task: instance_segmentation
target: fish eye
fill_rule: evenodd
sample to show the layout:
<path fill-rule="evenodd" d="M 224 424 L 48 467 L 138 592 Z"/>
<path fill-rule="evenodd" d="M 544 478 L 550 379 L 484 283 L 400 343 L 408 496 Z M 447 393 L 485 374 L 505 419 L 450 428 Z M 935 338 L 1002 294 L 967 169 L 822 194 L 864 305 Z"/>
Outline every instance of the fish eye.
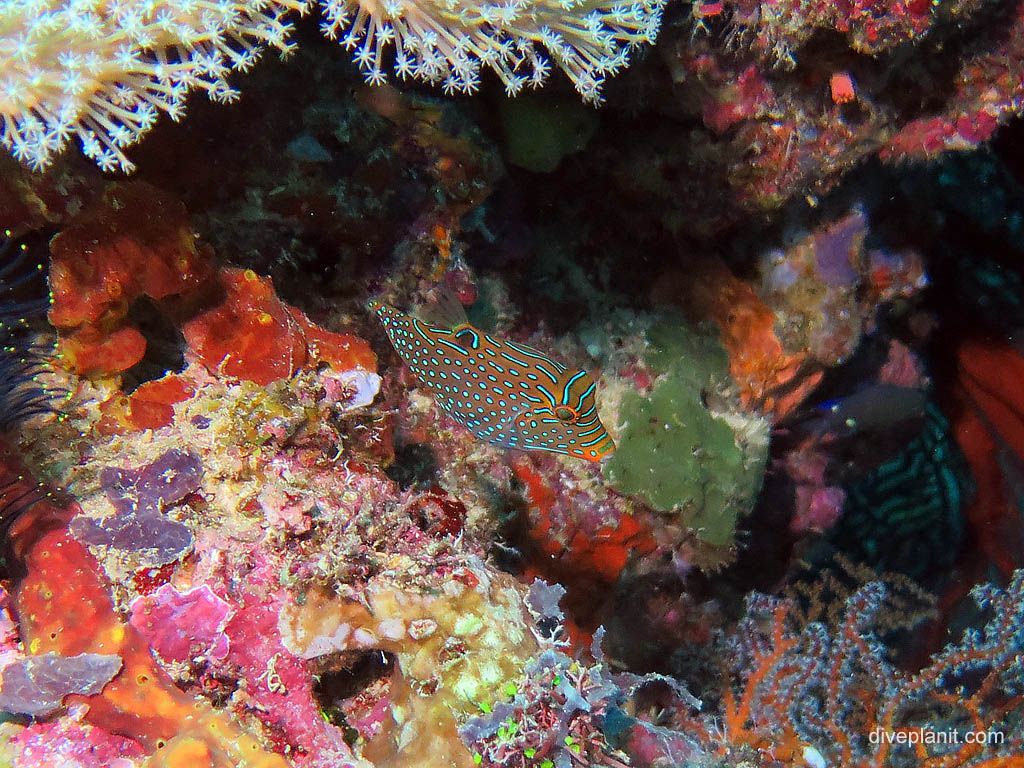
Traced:
<path fill-rule="evenodd" d="M 577 417 L 575 410 L 567 406 L 560 406 L 555 409 L 555 416 L 564 423 L 569 423 L 575 421 Z"/>

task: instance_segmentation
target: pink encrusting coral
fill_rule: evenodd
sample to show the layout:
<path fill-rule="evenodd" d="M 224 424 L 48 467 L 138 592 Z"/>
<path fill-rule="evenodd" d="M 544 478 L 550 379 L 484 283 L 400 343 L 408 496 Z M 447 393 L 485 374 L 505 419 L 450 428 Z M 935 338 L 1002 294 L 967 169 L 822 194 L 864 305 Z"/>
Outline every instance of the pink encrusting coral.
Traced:
<path fill-rule="evenodd" d="M 858 53 L 874 55 L 921 38 L 933 27 L 942 23 L 943 17 L 932 5 L 922 0 L 844 0 L 838 3 L 820 2 L 799 3 L 792 0 L 742 0 L 723 3 L 722 12 L 734 12 L 733 21 L 739 29 L 738 33 L 747 35 L 751 49 L 765 60 L 793 64 L 789 59 L 817 30 L 832 30 L 841 33 Z M 983 0 L 960 0 L 943 11 L 960 16 L 968 16 L 983 6 Z"/>
<path fill-rule="evenodd" d="M 810 443 L 788 452 L 778 464 L 795 483 L 794 514 L 789 526 L 795 533 L 818 532 L 826 531 L 837 522 L 842 512 L 845 494 L 841 487 L 827 484 L 825 474 L 830 458 L 820 446 Z"/>
<path fill-rule="evenodd" d="M 313 693 L 314 679 L 310 668 L 283 645 L 277 625 L 282 608 L 291 603 L 291 596 L 274 585 L 275 576 L 267 565 L 248 573 L 245 588 L 232 593 L 220 586 L 230 596 L 226 600 L 213 593 L 208 582 L 180 594 L 167 584 L 150 599 L 140 598 L 133 607 L 132 621 L 164 661 L 189 664 L 199 660 L 208 666 L 208 674 L 219 679 L 234 678 L 245 683 L 236 695 L 237 704 L 252 710 L 278 744 L 289 746 L 293 765 L 326 768 L 366 765 L 354 757 L 340 729 L 324 721 Z"/>
<path fill-rule="evenodd" d="M 209 585 L 205 584 L 180 592 L 171 584 L 163 584 L 153 593 L 141 595 L 132 602 L 130 623 L 145 637 L 152 651 L 168 662 L 189 663 L 195 660 L 221 661 L 229 653 L 229 643 L 225 631 L 225 625 L 233 613 L 232 607 L 213 592 Z"/>
<path fill-rule="evenodd" d="M 57 766 L 72 768 L 138 768 L 145 762 L 146 752 L 138 742 L 77 721 L 71 718 L 58 721 L 35 723 L 16 734 L 5 747 L 0 747 L 0 756 L 6 751 L 8 756 L 16 757 L 14 763 L 21 768 L 53 768 Z"/>

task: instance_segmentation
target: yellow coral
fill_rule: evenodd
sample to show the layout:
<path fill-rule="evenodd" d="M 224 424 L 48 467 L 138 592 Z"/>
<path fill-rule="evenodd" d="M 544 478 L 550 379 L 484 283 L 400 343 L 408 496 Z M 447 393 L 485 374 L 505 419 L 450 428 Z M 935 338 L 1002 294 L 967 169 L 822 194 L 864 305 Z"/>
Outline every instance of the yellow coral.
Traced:
<path fill-rule="evenodd" d="M 501 697 L 507 682 L 520 677 L 524 663 L 539 650 L 531 628 L 531 619 L 523 604 L 524 588 L 510 576 L 481 569 L 468 570 L 445 582 L 440 594 L 424 594 L 378 580 L 368 584 L 362 604 L 323 593 L 308 595 L 304 603 L 283 611 L 279 623 L 285 645 L 300 657 L 314 658 L 345 651 L 377 649 L 395 654 L 399 674 L 392 682 L 391 699 L 394 727 L 385 729 L 363 754 L 380 768 L 432 768 L 438 764 L 471 768 L 473 761 L 456 733 L 459 721 Z"/>

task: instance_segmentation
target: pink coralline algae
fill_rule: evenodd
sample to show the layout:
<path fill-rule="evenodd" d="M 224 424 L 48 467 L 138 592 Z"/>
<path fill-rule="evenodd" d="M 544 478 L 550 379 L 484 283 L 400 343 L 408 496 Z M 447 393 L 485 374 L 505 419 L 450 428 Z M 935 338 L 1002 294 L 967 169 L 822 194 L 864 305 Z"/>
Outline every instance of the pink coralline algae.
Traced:
<path fill-rule="evenodd" d="M 221 585 L 216 591 L 207 583 L 182 591 L 169 583 L 132 603 L 131 623 L 166 664 L 200 665 L 199 683 L 215 687 L 222 681 L 236 679 L 240 684 L 234 698 L 236 704 L 252 710 L 275 741 L 288 746 L 294 764 L 303 768 L 340 768 L 361 764 L 352 755 L 341 730 L 323 721 L 313 693 L 313 677 L 307 665 L 284 647 L 276 624 L 282 608 L 291 598 L 273 584 L 267 568 L 249 573 L 247 584 L 234 592 Z"/>
<path fill-rule="evenodd" d="M 314 678 L 309 667 L 283 645 L 278 627 L 278 618 L 283 606 L 291 602 L 292 598 L 273 584 L 276 574 L 258 572 L 251 575 L 248 586 L 242 594 L 235 595 L 235 613 L 224 628 L 230 653 L 219 668 L 226 671 L 235 670 L 246 681 L 244 699 L 270 731 L 279 734 L 284 743 L 297 745 L 293 760 L 298 767 L 345 768 L 363 764 L 353 756 L 340 729 L 324 721 L 313 693 Z"/>
<path fill-rule="evenodd" d="M 101 473 L 101 483 L 115 509 L 114 514 L 100 520 L 84 517 L 76 518 L 72 523 L 72 532 L 83 542 L 95 545 L 105 545 L 128 551 L 144 550 L 147 563 L 157 565 L 172 561 L 191 546 L 192 534 L 187 526 L 165 516 L 164 511 L 198 489 L 202 471 L 200 460 L 189 454 L 175 449 L 167 452 L 150 464 L 137 470 L 108 468 Z"/>
<path fill-rule="evenodd" d="M 216 661 L 225 659 L 229 650 L 225 627 L 233 612 L 231 606 L 219 597 L 205 583 L 181 593 L 171 584 L 164 584 L 153 593 L 140 596 L 132 603 L 130 622 L 148 642 L 151 649 L 167 662 L 190 662 L 196 659 Z"/>
<path fill-rule="evenodd" d="M 779 464 L 795 483 L 795 510 L 789 526 L 794 533 L 826 530 L 837 522 L 842 512 L 845 494 L 841 488 L 827 484 L 825 474 L 831 457 L 816 443 L 808 443 L 788 452 Z"/>
<path fill-rule="evenodd" d="M 746 35 L 751 49 L 768 61 L 774 59 L 788 64 L 798 48 L 807 42 L 814 33 L 820 30 L 833 30 L 842 34 L 856 53 L 874 55 L 919 38 L 929 31 L 941 18 L 928 0 L 843 0 L 839 2 L 784 0 L 740 0 L 723 4 L 732 12 L 738 35 Z M 958 0 L 945 12 L 963 16 L 975 11 L 983 4 L 983 0 Z"/>
<path fill-rule="evenodd" d="M 879 382 L 904 387 L 920 387 L 925 385 L 928 381 L 922 361 L 904 344 L 896 340 L 891 340 L 886 361 L 879 371 Z"/>
<path fill-rule="evenodd" d="M 138 742 L 71 719 L 67 718 L 55 721 L 35 723 L 27 727 L 12 738 L 9 747 L 16 759 L 14 764 L 21 768 L 135 768 L 141 765 L 147 753 Z"/>
<path fill-rule="evenodd" d="M 94 652 L 121 658 L 122 670 L 96 693 L 88 697 L 72 696 L 64 703 L 75 708 L 76 717 L 108 732 L 126 735 L 139 743 L 149 753 L 149 768 L 179 768 L 199 764 L 220 768 L 285 768 L 283 757 L 264 751 L 260 744 L 227 716 L 202 699 L 180 690 L 157 664 L 144 640 L 114 609 L 108 581 L 99 562 L 69 533 L 67 524 L 80 509 L 76 503 L 59 506 L 43 498 L 22 512 L 10 528 L 11 554 L 25 576 L 19 579 L 12 601 L 18 615 L 20 640 L 32 656 L 53 653 L 64 657 Z M 0 444 L 0 485 L 4 490 L 4 500 L 23 498 L 37 487 L 24 466 L 7 446 Z M 65 746 L 43 744 L 44 754 L 58 754 Z M 25 763 L 16 751 L 11 761 L 18 766 Z"/>
<path fill-rule="evenodd" d="M 268 524 L 274 527 L 284 528 L 296 533 L 304 533 L 312 526 L 311 514 L 316 507 L 315 500 L 311 497 L 291 493 L 277 485 L 272 484 L 262 488 L 257 497 L 257 501 Z"/>

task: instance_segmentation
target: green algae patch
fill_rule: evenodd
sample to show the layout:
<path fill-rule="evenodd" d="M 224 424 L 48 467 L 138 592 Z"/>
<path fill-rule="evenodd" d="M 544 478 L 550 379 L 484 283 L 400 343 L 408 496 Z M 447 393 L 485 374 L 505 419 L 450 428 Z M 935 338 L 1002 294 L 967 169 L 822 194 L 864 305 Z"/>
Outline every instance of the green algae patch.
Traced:
<path fill-rule="evenodd" d="M 596 130 L 598 119 L 596 111 L 575 99 L 539 92 L 527 92 L 516 97 L 503 99 L 499 106 L 503 135 L 503 155 L 508 162 L 535 173 L 550 173 L 556 169 L 564 157 L 583 149 Z"/>
<path fill-rule="evenodd" d="M 653 325 L 647 332 L 649 348 L 644 361 L 657 375 L 648 394 L 636 390 L 625 393 L 619 408 L 617 448 L 604 467 L 605 476 L 619 492 L 640 497 L 654 509 L 679 514 L 681 522 L 706 544 L 720 549 L 731 546 L 737 521 L 750 511 L 761 487 L 767 455 L 769 425 L 762 417 L 741 411 L 728 370 L 728 357 L 717 340 L 688 326 L 681 318 L 667 317 Z"/>

